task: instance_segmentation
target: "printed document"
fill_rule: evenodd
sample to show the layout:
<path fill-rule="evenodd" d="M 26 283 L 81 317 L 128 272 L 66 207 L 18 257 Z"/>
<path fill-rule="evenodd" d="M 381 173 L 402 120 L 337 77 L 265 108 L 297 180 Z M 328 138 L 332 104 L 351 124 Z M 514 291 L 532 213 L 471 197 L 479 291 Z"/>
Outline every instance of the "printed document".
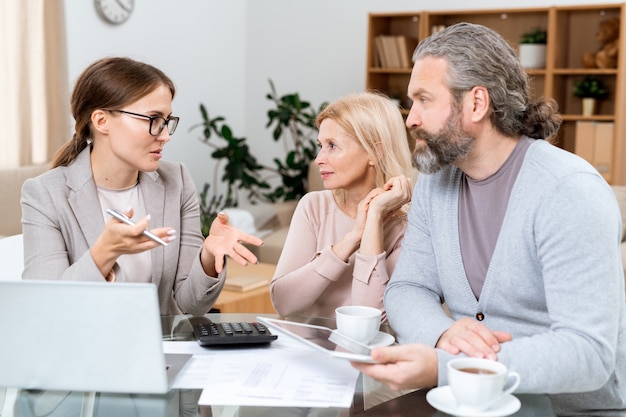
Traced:
<path fill-rule="evenodd" d="M 308 347 L 286 335 L 280 335 L 277 340 L 266 346 L 230 348 L 203 348 L 196 342 L 164 342 L 164 353 L 191 353 L 193 356 L 174 382 L 173 388 L 203 389 L 199 402 L 200 405 L 278 406 L 283 407 L 333 407 L 346 408 L 351 406 L 359 374 L 346 360 L 336 358 Z"/>

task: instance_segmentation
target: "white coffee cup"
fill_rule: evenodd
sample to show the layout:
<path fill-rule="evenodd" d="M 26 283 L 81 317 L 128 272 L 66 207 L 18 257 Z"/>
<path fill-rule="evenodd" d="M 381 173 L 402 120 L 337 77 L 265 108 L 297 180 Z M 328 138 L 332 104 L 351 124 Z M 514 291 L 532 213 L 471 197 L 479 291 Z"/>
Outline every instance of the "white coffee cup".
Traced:
<path fill-rule="evenodd" d="M 367 344 L 378 334 L 381 322 L 382 312 L 377 308 L 366 306 L 342 306 L 335 309 L 337 328 L 338 332 L 345 336 L 362 343 Z"/>
<path fill-rule="evenodd" d="M 483 411 L 490 407 L 504 396 L 513 392 L 518 386 L 520 382 L 520 375 L 516 372 L 508 371 L 506 366 L 501 363 L 489 359 L 473 358 L 459 358 L 450 360 L 447 364 L 449 385 L 458 405 L 472 411 Z M 505 388 L 505 384 L 510 381 L 509 385 Z"/>

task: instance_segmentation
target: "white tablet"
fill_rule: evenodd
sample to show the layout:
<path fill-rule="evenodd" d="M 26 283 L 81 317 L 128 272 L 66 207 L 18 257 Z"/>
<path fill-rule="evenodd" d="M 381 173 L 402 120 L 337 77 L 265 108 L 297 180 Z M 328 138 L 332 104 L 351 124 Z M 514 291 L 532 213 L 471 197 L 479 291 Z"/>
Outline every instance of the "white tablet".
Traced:
<path fill-rule="evenodd" d="M 371 349 L 366 345 L 348 338 L 329 328 L 322 326 L 264 317 L 257 317 L 257 320 L 263 323 L 272 329 L 283 333 L 293 337 L 305 344 L 319 350 L 327 353 L 335 357 L 357 362 L 375 363 L 370 355 Z"/>

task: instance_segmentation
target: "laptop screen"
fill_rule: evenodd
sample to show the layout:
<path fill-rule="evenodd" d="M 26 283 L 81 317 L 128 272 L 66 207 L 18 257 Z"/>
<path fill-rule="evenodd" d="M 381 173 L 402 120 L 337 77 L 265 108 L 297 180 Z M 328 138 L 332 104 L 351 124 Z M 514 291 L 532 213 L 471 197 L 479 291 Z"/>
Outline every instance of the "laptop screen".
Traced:
<path fill-rule="evenodd" d="M 165 360 L 162 348 L 161 324 L 156 286 L 152 284 L 72 282 L 62 281 L 0 281 L 0 371 L 0 386 L 35 389 L 135 393 L 165 393 L 168 389 Z"/>

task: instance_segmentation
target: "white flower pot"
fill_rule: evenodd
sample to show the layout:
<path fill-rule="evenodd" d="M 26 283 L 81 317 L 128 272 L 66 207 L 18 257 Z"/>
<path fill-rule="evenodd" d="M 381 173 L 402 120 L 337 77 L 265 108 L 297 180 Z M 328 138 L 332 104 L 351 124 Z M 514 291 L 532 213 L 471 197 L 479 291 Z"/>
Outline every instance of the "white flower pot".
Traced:
<path fill-rule="evenodd" d="M 583 116 L 591 116 L 595 114 L 596 103 L 596 99 L 594 98 L 582 98 L 582 112 Z"/>
<path fill-rule="evenodd" d="M 524 68 L 534 69 L 541 68 L 545 68 L 546 64 L 546 44 L 520 44 L 519 49 L 519 57 L 521 64 Z"/>

